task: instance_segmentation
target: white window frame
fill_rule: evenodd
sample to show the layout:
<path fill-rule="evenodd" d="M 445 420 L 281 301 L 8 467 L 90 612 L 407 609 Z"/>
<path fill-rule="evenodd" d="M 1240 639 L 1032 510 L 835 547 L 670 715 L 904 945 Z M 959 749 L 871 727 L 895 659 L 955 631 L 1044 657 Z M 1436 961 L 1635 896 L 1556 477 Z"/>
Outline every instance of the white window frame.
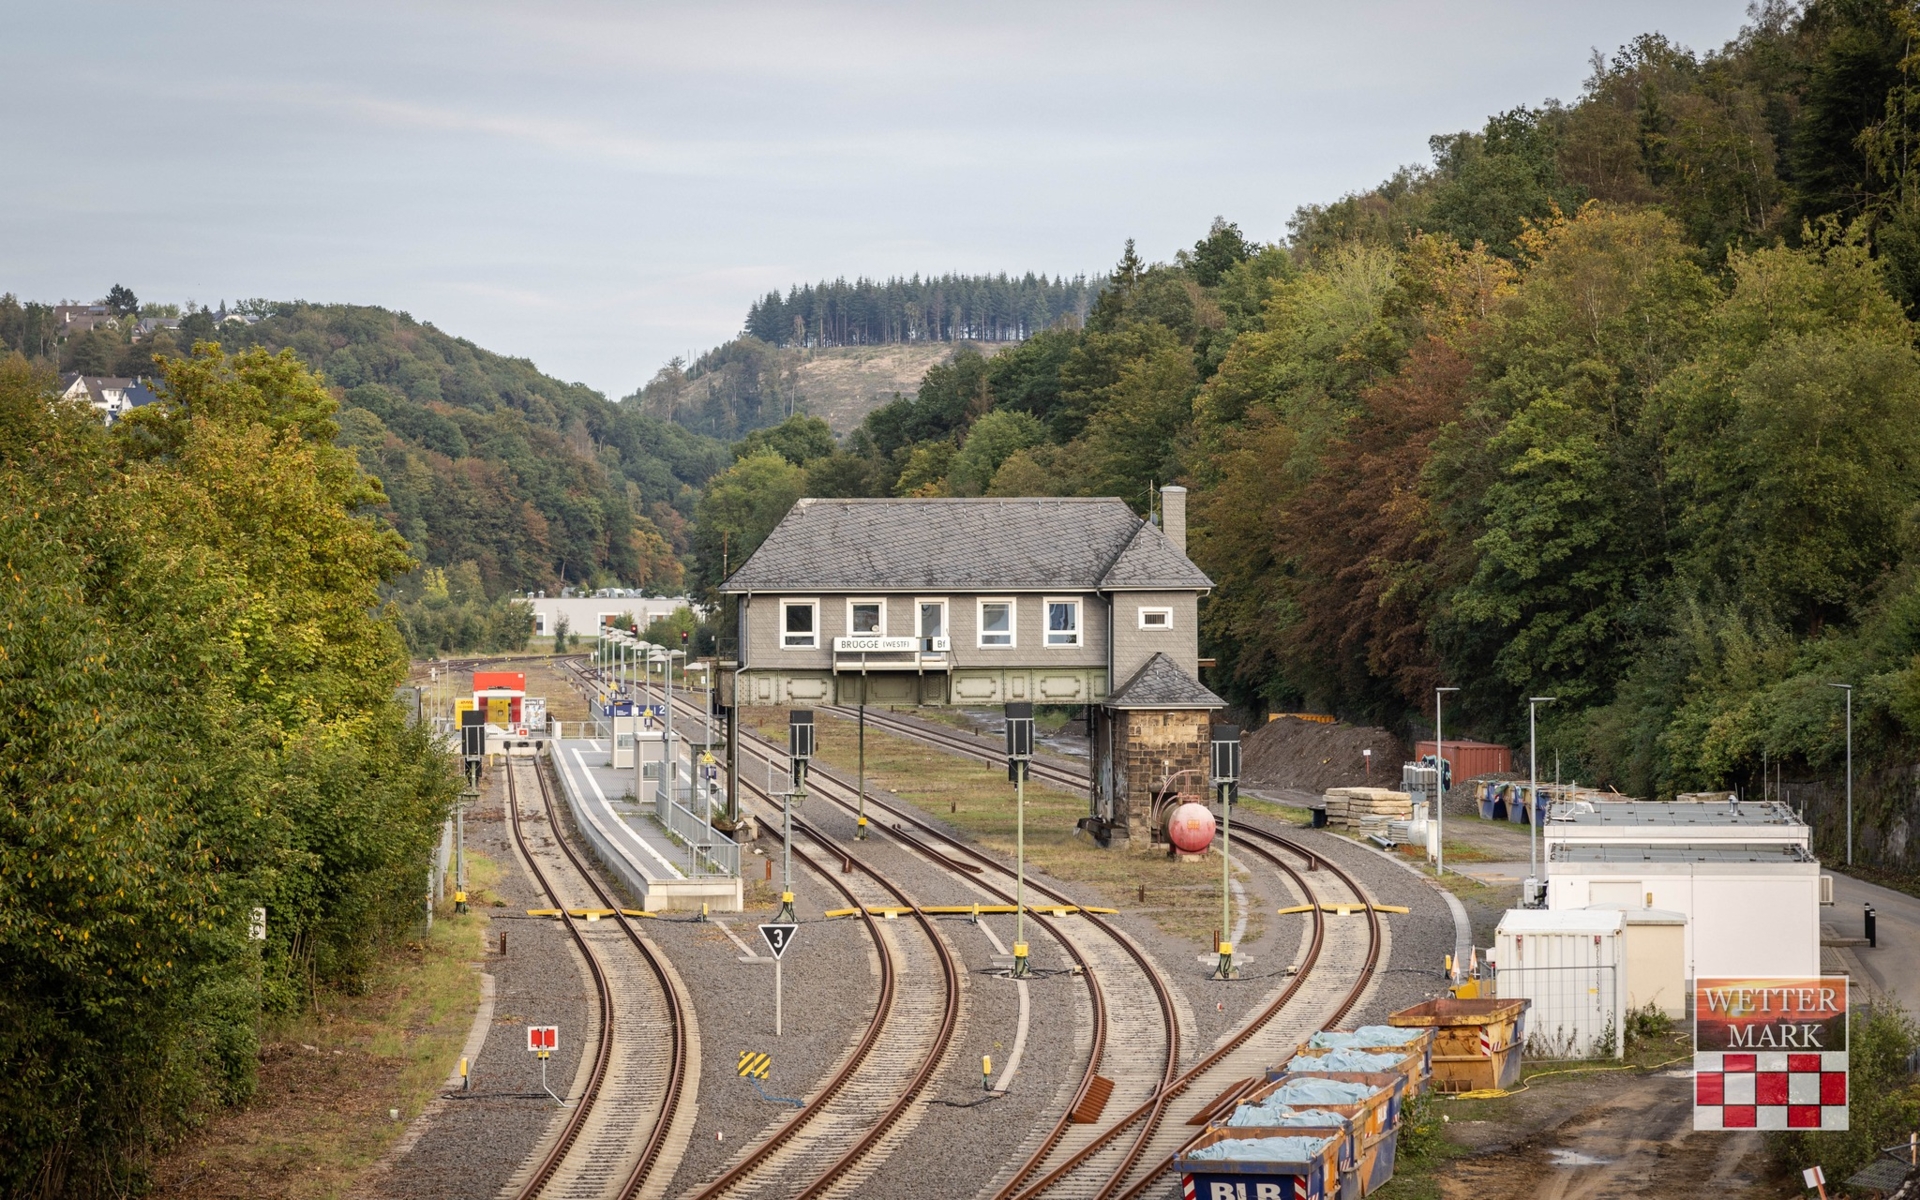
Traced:
<path fill-rule="evenodd" d="M 1042 624 L 1041 631 L 1042 645 L 1048 649 L 1077 649 L 1083 646 L 1085 637 L 1084 624 L 1085 606 L 1080 597 L 1044 597 L 1042 607 Z M 1074 610 L 1074 627 L 1071 635 L 1072 641 L 1054 641 L 1055 633 L 1051 626 L 1050 607 L 1055 604 L 1070 604 Z"/>
<path fill-rule="evenodd" d="M 780 648 L 784 650 L 818 650 L 821 645 L 822 631 L 820 627 L 820 603 L 818 599 L 782 598 L 778 604 L 778 617 L 777 632 Z M 805 644 L 790 643 L 787 625 L 787 611 L 793 607 L 804 607 L 810 609 L 812 614 L 810 641 Z"/>
<path fill-rule="evenodd" d="M 925 637 L 921 628 L 921 607 L 936 604 L 941 610 L 942 637 L 946 638 L 950 648 L 952 643 L 951 608 L 947 597 L 916 597 L 913 608 L 912 625 L 912 636 L 921 643 L 922 653 L 935 653 L 925 648 Z"/>
<path fill-rule="evenodd" d="M 1018 625 L 1017 600 L 1012 597 L 982 597 L 976 599 L 976 647 L 982 649 L 993 650 L 1016 649 L 1018 644 L 1017 629 Z M 990 604 L 1005 604 L 1008 612 L 1007 643 L 987 643 L 983 609 Z"/>
<path fill-rule="evenodd" d="M 549 625 L 548 614 L 536 610 L 533 614 L 535 621 L 534 635 L 539 636 L 547 636 L 549 632 Z"/>
<path fill-rule="evenodd" d="M 847 636 L 872 636 L 883 637 L 887 636 L 888 612 L 888 605 L 885 597 L 859 597 L 847 599 L 845 614 L 845 632 Z M 878 629 L 870 634 L 857 632 L 854 627 L 853 612 L 856 605 L 878 605 Z"/>
<path fill-rule="evenodd" d="M 1138 628 L 1143 631 L 1160 632 L 1171 631 L 1174 627 L 1173 610 L 1172 606 L 1144 606 L 1137 609 Z M 1164 615 L 1164 623 L 1150 623 L 1147 619 L 1149 614 Z"/>

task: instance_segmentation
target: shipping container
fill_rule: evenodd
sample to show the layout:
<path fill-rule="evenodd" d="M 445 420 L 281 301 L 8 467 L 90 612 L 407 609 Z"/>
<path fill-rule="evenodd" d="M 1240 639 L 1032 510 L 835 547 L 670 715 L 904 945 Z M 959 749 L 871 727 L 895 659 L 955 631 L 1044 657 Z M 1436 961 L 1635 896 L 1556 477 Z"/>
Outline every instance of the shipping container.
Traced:
<path fill-rule="evenodd" d="M 1622 1057 L 1628 992 L 1622 914 L 1618 911 L 1512 909 L 1505 914 L 1497 928 L 1494 954 L 1496 996 L 1503 1000 L 1526 999 L 1530 1002 L 1523 1039 L 1527 1056 L 1557 1058 Z"/>
<path fill-rule="evenodd" d="M 1467 740 L 1445 739 L 1445 758 L 1451 766 L 1451 782 L 1456 786 L 1468 779 L 1489 774 L 1511 773 L 1511 749 L 1504 745 Z M 1422 760 L 1435 754 L 1435 743 L 1431 738 L 1416 743 L 1415 760 Z"/>

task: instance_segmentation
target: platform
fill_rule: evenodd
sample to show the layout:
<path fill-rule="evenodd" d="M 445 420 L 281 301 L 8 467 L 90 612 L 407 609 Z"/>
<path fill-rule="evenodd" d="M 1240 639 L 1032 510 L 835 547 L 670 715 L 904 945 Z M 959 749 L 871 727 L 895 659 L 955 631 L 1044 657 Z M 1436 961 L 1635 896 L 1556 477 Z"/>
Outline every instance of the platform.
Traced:
<path fill-rule="evenodd" d="M 591 842 L 603 863 L 616 872 L 648 911 L 698 911 L 703 903 L 716 912 L 740 912 L 744 895 L 736 864 L 731 873 L 716 873 L 711 857 L 700 856 L 686 839 L 671 836 L 655 814 L 657 805 L 651 795 L 641 802 L 634 799 L 634 771 L 613 769 L 609 744 L 604 739 L 565 739 L 548 743 L 564 793 L 579 828 Z M 714 849 L 737 862 L 737 849 L 720 834 L 721 844 Z"/>

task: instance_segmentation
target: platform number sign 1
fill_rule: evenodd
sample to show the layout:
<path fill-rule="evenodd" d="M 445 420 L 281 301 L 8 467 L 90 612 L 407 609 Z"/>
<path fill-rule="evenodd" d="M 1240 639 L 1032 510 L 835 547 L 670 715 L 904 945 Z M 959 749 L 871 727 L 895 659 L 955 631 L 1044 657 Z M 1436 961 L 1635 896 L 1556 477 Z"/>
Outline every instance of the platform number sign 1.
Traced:
<path fill-rule="evenodd" d="M 1844 976 L 1816 977 L 1698 978 L 1695 989 L 1695 1130 L 1811 1130 L 1844 1131 L 1849 1129 L 1849 1052 L 1848 979 Z"/>

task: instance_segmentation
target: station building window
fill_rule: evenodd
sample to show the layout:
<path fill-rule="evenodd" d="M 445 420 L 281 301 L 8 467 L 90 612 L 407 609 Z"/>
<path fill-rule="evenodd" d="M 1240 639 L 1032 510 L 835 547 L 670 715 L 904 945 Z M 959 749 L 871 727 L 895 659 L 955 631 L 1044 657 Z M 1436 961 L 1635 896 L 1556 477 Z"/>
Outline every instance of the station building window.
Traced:
<path fill-rule="evenodd" d="M 1139 629 L 1159 632 L 1173 629 L 1173 610 L 1169 607 L 1143 607 L 1138 610 Z"/>
<path fill-rule="evenodd" d="M 813 600 L 783 600 L 781 604 L 781 644 L 783 648 L 796 649 L 808 649 L 817 648 L 819 644 L 818 602 Z"/>
<path fill-rule="evenodd" d="M 918 616 L 916 634 L 920 641 L 920 652 L 925 653 L 937 653 L 942 651 L 941 642 L 948 637 L 947 620 L 947 602 L 943 599 L 922 599 L 917 602 Z"/>
<path fill-rule="evenodd" d="M 1013 648 L 1016 644 L 1016 628 L 1014 602 L 1010 599 L 983 599 L 978 602 L 978 645 L 982 648 Z"/>
<path fill-rule="evenodd" d="M 848 633 L 853 636 L 886 636 L 886 607 L 884 599 L 854 599 L 848 601 Z"/>
<path fill-rule="evenodd" d="M 1082 644 L 1080 600 L 1075 599 L 1047 599 L 1045 605 L 1047 618 L 1045 644 L 1049 647 L 1076 647 Z"/>
<path fill-rule="evenodd" d="M 536 636 L 545 636 L 549 634 L 547 613 L 535 612 L 534 617 L 534 632 Z"/>

